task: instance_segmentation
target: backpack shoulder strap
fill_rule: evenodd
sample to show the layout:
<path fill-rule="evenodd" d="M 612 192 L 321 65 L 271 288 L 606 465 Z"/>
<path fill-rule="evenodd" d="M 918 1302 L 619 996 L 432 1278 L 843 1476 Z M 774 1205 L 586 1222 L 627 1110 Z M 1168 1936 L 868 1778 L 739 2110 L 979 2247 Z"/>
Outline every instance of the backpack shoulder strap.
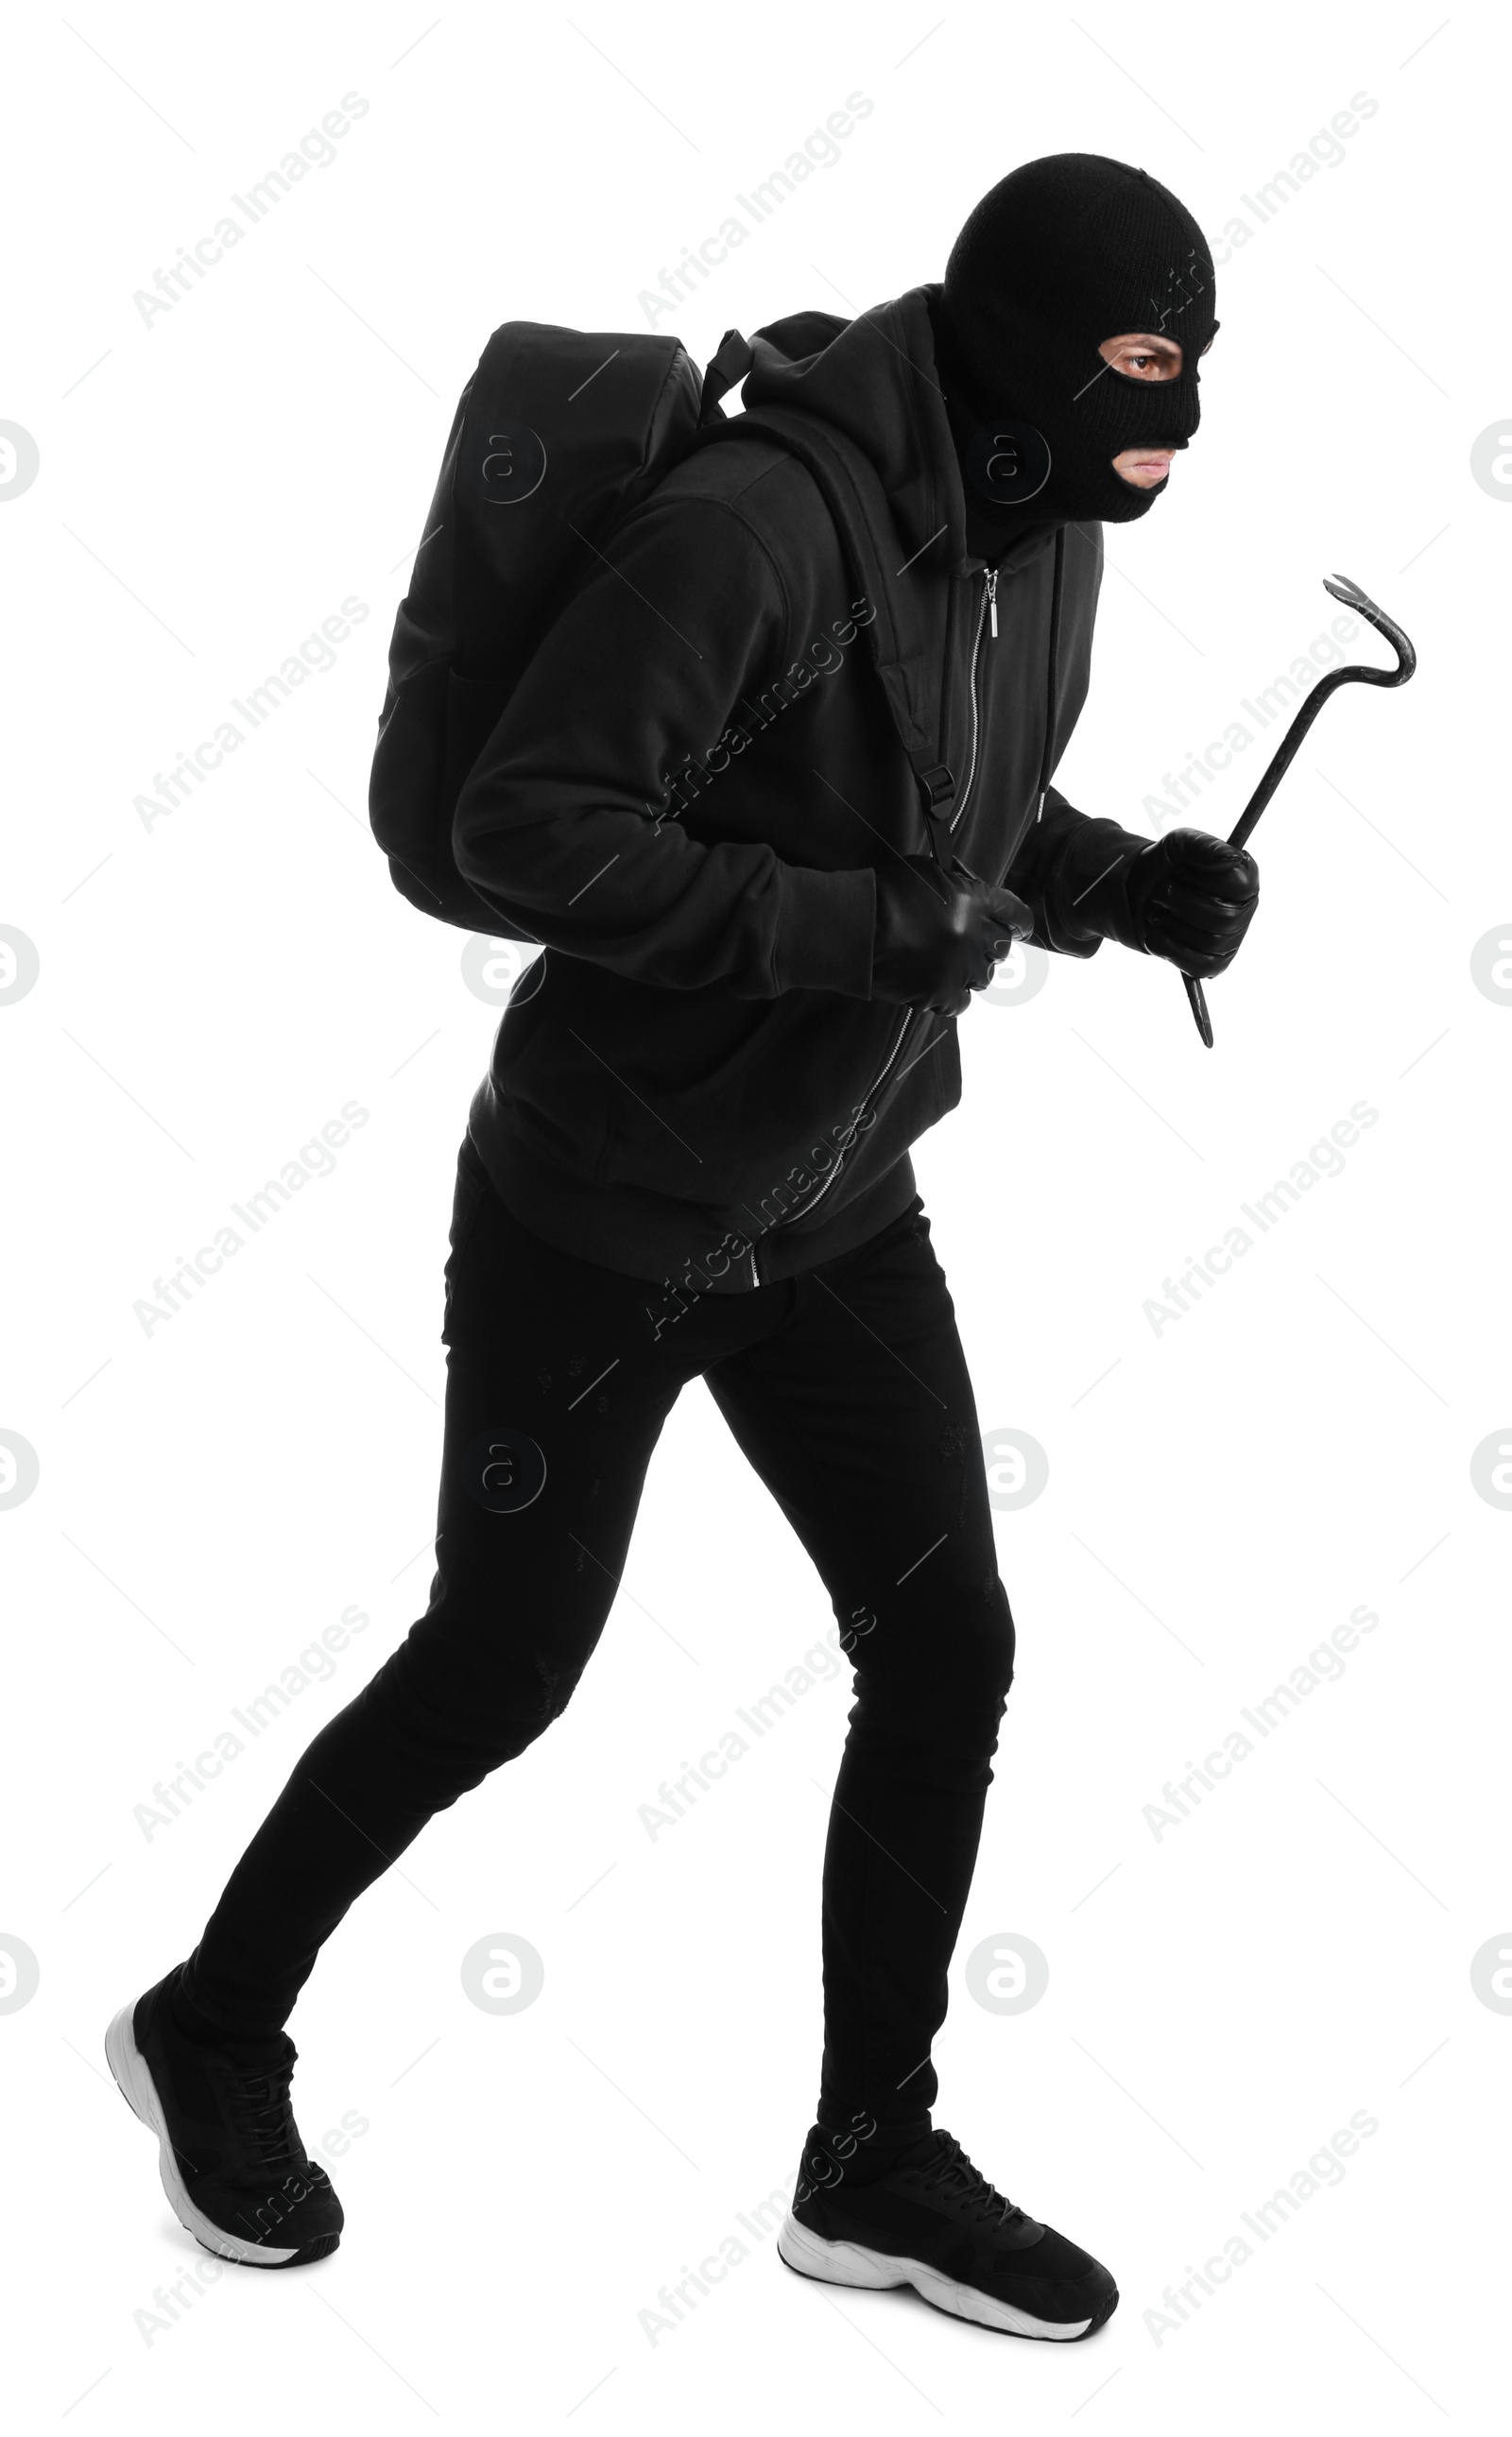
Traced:
<path fill-rule="evenodd" d="M 921 586 L 908 580 L 911 562 L 897 564 L 903 544 L 876 471 L 863 451 L 832 425 L 801 409 L 773 406 L 749 409 L 736 418 L 705 420 L 694 445 L 732 438 L 760 437 L 782 447 L 806 465 L 825 500 L 860 591 L 876 608 L 867 631 L 894 727 L 913 769 L 932 837 L 939 848 L 947 837 L 956 782 L 943 751 L 944 638 L 932 631 Z M 749 348 L 737 333 L 728 333 L 706 376 L 702 412 L 709 417 L 720 395 L 750 368 L 739 362 L 739 348 Z"/>

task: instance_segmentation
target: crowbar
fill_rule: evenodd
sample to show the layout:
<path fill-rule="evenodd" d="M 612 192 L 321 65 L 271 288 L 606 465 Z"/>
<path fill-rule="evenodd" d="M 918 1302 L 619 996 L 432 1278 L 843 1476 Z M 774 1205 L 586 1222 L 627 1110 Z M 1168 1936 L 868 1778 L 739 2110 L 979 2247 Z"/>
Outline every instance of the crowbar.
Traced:
<path fill-rule="evenodd" d="M 1323 678 L 1300 706 L 1227 843 L 1237 847 L 1245 846 L 1323 704 L 1340 687 L 1354 680 L 1385 687 L 1396 687 L 1410 679 L 1417 664 L 1415 647 L 1401 627 L 1390 618 L 1351 580 L 1336 573 L 1324 579 L 1325 589 L 1380 631 L 1398 654 L 1398 666 L 1390 671 L 1361 664 L 1341 667 Z M 1184 973 L 1184 985 L 1204 1045 L 1213 1046 L 1212 1026 L 1201 980 Z"/>

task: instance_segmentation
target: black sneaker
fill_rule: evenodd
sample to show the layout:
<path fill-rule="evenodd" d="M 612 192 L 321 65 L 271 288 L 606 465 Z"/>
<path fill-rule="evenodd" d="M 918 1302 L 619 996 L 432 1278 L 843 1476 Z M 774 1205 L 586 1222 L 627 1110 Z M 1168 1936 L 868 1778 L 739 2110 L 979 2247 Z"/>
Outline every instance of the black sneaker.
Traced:
<path fill-rule="evenodd" d="M 112 2074 L 134 2113 L 158 2135 L 162 2186 L 179 2220 L 208 2252 L 244 2264 L 277 2269 L 321 2259 L 337 2249 L 344 2214 L 325 2169 L 308 2159 L 292 2114 L 288 2093 L 297 2052 L 288 2036 L 206 2043 L 188 2039 L 178 2027 L 168 2003 L 181 1965 L 111 2022 L 104 2044 Z"/>
<path fill-rule="evenodd" d="M 903 2150 L 890 2171 L 870 2183 L 849 2184 L 842 2174 L 821 2185 L 808 2174 L 806 2149 L 791 2209 L 778 2236 L 779 2254 L 795 2271 L 825 2282 L 871 2289 L 911 2286 L 925 2301 L 955 2316 L 1013 2335 L 1065 2341 L 1088 2337 L 1105 2323 L 1118 2303 L 1117 2289 L 1110 2271 L 1053 2229 L 1034 2221 L 993 2187 L 948 2132 L 937 2128 Z"/>

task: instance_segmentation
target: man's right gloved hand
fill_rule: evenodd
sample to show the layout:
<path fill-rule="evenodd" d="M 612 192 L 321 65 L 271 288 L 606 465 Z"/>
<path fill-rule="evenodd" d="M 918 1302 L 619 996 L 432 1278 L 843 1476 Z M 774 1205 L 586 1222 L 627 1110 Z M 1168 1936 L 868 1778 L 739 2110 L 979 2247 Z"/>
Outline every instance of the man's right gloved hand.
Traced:
<path fill-rule="evenodd" d="M 958 1015 L 969 1006 L 971 993 L 990 983 L 994 966 L 1017 938 L 1029 938 L 1033 929 L 1033 913 L 1014 893 L 973 876 L 958 859 L 948 873 L 930 853 L 902 858 L 876 871 L 876 919 L 870 994 L 876 999 Z"/>

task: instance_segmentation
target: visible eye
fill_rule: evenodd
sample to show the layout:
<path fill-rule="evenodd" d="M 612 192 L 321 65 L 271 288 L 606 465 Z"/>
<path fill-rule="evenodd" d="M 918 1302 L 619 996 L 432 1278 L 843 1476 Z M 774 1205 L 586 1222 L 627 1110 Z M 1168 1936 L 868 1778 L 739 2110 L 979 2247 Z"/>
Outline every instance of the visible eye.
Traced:
<path fill-rule="evenodd" d="M 1162 342 L 1155 334 L 1134 332 L 1105 340 L 1099 348 L 1105 363 L 1123 377 L 1143 382 L 1159 383 L 1177 379 L 1182 368 L 1182 349 L 1173 343 Z"/>

